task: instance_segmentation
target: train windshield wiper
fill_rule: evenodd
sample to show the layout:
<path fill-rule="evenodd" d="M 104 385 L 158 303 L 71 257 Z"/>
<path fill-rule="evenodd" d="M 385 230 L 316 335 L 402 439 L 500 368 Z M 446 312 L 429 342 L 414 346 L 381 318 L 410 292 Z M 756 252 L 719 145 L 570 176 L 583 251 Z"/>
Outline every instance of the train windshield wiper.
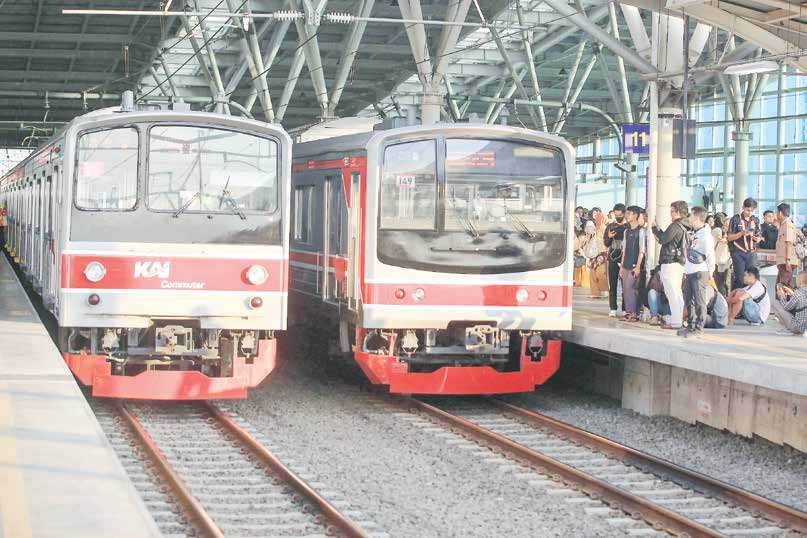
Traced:
<path fill-rule="evenodd" d="M 452 193 L 449 202 L 452 209 L 457 219 L 464 228 L 466 232 L 473 238 L 474 242 L 477 242 L 480 238 L 480 234 L 478 230 L 470 220 L 465 216 L 463 216 L 455 204 L 455 197 L 452 191 Z"/>
<path fill-rule="evenodd" d="M 197 191 L 189 200 L 178 209 L 177 209 L 173 215 L 173 218 L 177 218 L 188 209 L 193 202 L 195 200 L 201 196 L 201 192 Z"/>
<path fill-rule="evenodd" d="M 232 196 L 228 188 L 232 176 L 228 176 L 219 198 L 219 209 L 221 209 L 224 201 L 226 201 L 231 207 L 233 214 L 237 214 L 242 220 L 247 220 L 247 218 L 243 211 L 239 208 L 236 200 Z"/>
<path fill-rule="evenodd" d="M 246 214 L 242 211 L 238 205 L 237 201 L 232 197 L 229 191 L 223 190 L 221 195 L 221 199 L 226 202 L 230 205 L 232 210 L 232 214 L 236 214 L 243 220 L 247 220 Z"/>

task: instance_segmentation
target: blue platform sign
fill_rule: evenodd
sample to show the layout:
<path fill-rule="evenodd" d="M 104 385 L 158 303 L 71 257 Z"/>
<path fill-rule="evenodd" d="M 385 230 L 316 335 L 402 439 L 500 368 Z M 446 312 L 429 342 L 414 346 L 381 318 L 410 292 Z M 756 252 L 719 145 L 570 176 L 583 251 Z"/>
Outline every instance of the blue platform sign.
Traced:
<path fill-rule="evenodd" d="M 623 124 L 622 131 L 624 149 L 625 153 L 644 154 L 649 154 L 649 146 L 650 124 Z"/>

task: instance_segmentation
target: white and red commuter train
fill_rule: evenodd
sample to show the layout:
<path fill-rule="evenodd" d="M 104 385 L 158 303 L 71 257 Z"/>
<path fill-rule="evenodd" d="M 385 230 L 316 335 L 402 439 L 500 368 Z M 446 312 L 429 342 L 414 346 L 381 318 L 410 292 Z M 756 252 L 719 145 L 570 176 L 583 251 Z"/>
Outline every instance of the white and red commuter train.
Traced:
<path fill-rule="evenodd" d="M 558 136 L 505 126 L 457 124 L 397 128 L 294 145 L 292 170 L 290 319 L 316 328 L 316 338 L 325 341 L 340 354 L 352 356 L 372 383 L 388 386 L 390 392 L 418 394 L 489 394 L 531 391 L 551 377 L 560 365 L 560 342 L 552 333 L 572 328 L 572 231 L 574 159 L 573 147 Z"/>
<path fill-rule="evenodd" d="M 149 399 L 195 399 L 242 398 L 273 370 L 276 358 L 275 331 L 286 329 L 288 265 L 288 210 L 292 140 L 280 127 L 246 119 L 208 113 L 158 110 L 126 112 L 95 112 L 74 119 L 59 134 L 0 179 L 0 198 L 8 209 L 7 249 L 58 324 L 60 350 L 73 373 L 98 396 Z"/>

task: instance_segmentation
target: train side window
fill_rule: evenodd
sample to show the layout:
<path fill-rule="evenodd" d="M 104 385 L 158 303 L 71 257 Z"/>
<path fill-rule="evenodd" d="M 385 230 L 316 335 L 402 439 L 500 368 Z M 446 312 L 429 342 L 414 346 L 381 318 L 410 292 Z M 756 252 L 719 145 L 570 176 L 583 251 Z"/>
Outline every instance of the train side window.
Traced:
<path fill-rule="evenodd" d="M 122 211 L 135 209 L 137 204 L 138 168 L 138 134 L 135 128 L 118 128 L 85 133 L 78 140 L 77 170 L 75 203 L 77 208 L 84 210 Z"/>
<path fill-rule="evenodd" d="M 303 243 L 311 243 L 313 238 L 313 205 L 314 185 L 295 186 L 293 203 L 294 207 L 293 234 L 294 240 Z"/>

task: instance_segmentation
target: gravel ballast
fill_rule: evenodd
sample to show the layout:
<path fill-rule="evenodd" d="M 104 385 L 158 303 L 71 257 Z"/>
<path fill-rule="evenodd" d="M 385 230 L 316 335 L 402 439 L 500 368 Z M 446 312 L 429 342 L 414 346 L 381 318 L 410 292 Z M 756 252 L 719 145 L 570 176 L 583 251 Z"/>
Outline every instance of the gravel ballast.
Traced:
<path fill-rule="evenodd" d="M 514 464 L 487 450 L 468 443 L 440 427 L 409 413 L 401 412 L 348 382 L 340 381 L 322 372 L 319 367 L 286 359 L 267 383 L 250 393 L 249 399 L 229 406 L 283 451 L 294 455 L 295 463 L 302 466 L 321 483 L 341 493 L 352 506 L 359 509 L 392 536 L 417 537 L 486 536 L 616 536 L 624 533 L 599 517 L 587 516 L 587 510 L 602 509 L 602 505 L 555 484 L 536 472 Z"/>
<path fill-rule="evenodd" d="M 531 409 L 608 438 L 785 504 L 807 512 L 807 455 L 791 448 L 775 445 L 760 438 L 748 439 L 701 424 L 691 425 L 671 417 L 648 417 L 620 407 L 618 402 L 605 397 L 583 392 L 576 388 L 551 382 L 532 393 L 503 398 L 511 403 Z"/>

